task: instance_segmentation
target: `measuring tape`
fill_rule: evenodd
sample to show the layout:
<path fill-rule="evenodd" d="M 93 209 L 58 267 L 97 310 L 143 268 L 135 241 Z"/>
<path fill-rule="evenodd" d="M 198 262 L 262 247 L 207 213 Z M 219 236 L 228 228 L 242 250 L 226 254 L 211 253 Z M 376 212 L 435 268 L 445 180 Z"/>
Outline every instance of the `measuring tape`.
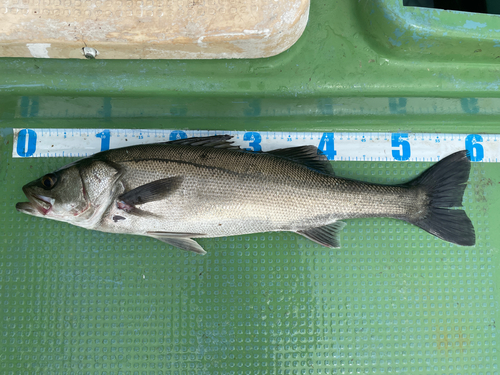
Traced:
<path fill-rule="evenodd" d="M 268 151 L 276 149 L 309 145 L 317 146 L 330 160 L 361 161 L 437 161 L 453 152 L 466 149 L 469 151 L 471 160 L 477 162 L 500 162 L 500 134 L 398 133 L 354 132 L 270 132 L 248 131 L 166 130 L 128 129 L 14 129 L 13 157 L 85 157 L 101 151 L 133 145 L 155 143 L 185 138 L 228 134 L 233 136 L 234 144 L 253 151 Z"/>

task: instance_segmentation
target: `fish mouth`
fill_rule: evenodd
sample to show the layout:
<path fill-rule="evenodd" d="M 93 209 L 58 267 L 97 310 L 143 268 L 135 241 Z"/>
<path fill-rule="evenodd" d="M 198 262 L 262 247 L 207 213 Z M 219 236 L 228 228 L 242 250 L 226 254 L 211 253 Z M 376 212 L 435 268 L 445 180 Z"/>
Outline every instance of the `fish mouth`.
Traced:
<path fill-rule="evenodd" d="M 20 202 L 16 204 L 16 210 L 19 212 L 32 215 L 37 215 L 39 212 L 40 211 L 36 210 L 34 206 L 29 202 Z"/>
<path fill-rule="evenodd" d="M 27 191 L 23 188 L 25 194 L 29 201 L 30 202 L 20 202 L 16 204 L 16 209 L 20 212 L 26 213 L 28 214 L 35 215 L 38 213 L 44 216 L 51 210 L 54 202 L 54 199 L 42 195 L 32 194 Z"/>

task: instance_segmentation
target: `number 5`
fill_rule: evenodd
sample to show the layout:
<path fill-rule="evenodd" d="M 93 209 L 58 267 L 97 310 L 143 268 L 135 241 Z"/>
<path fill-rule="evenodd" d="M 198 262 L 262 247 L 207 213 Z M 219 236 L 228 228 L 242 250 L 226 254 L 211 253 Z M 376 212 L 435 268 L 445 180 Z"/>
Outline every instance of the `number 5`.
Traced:
<path fill-rule="evenodd" d="M 409 144 L 408 133 L 393 133 L 391 137 L 391 144 L 393 148 L 398 148 L 392 150 L 392 155 L 395 160 L 401 161 L 405 161 L 409 159 L 411 155 L 410 142 Z"/>

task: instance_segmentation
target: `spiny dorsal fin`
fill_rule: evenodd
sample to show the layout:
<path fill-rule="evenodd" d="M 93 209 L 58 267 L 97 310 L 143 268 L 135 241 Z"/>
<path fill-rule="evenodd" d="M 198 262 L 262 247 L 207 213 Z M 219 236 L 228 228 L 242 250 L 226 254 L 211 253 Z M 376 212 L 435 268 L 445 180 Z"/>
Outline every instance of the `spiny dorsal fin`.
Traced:
<path fill-rule="evenodd" d="M 314 146 L 308 145 L 309 146 L 304 146 L 289 148 L 274 150 L 267 153 L 269 153 L 281 157 L 286 158 L 306 166 L 319 172 L 327 174 L 334 175 L 334 171 L 330 163 L 327 158 L 318 148 Z"/>
<path fill-rule="evenodd" d="M 297 233 L 323 246 L 336 248 L 340 248 L 340 242 L 339 237 L 340 231 L 345 227 L 346 223 L 341 221 L 337 221 L 333 223 L 325 226 L 313 228 L 302 230 L 297 231 Z"/>
<path fill-rule="evenodd" d="M 232 140 L 231 142 L 232 136 L 230 135 L 214 135 L 216 136 L 200 137 L 195 137 L 182 139 L 166 142 L 168 144 L 180 145 L 208 147 L 229 149 L 236 150 L 241 150 L 240 146 L 234 146 Z"/>

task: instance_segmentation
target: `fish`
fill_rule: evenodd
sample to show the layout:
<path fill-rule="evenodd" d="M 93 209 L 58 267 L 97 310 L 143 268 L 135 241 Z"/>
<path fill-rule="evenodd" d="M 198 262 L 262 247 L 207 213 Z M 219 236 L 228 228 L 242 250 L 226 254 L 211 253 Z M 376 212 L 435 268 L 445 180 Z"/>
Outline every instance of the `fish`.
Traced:
<path fill-rule="evenodd" d="M 294 232 L 325 247 L 340 248 L 340 235 L 347 219 L 383 217 L 403 220 L 445 241 L 464 246 L 473 246 L 476 240 L 473 224 L 461 206 L 471 167 L 468 151 L 458 151 L 442 159 L 409 182 L 393 185 L 376 184 L 338 177 L 326 156 L 314 146 L 293 147 L 266 152 L 254 152 L 234 146 L 230 134 L 183 139 L 160 143 L 133 146 L 105 151 L 69 164 L 25 185 L 22 189 L 29 202 L 17 202 L 16 209 L 22 213 L 68 223 L 88 229 L 105 232 L 148 236 L 178 248 L 201 254 L 207 253 L 195 239 L 278 231 Z"/>

